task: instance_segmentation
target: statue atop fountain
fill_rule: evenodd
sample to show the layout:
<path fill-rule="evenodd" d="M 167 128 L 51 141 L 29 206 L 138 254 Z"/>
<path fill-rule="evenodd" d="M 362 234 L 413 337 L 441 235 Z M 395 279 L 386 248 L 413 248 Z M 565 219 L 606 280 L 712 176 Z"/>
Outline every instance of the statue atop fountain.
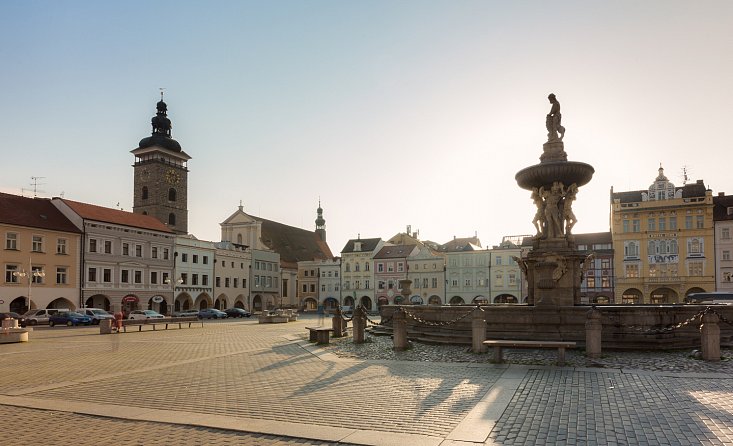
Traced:
<path fill-rule="evenodd" d="M 533 244 L 533 249 L 522 261 L 525 266 L 528 283 L 528 303 L 538 305 L 572 305 L 580 303 L 580 286 L 583 264 L 587 261 L 585 255 L 578 253 L 571 232 L 577 220 L 572 208 L 579 188 L 590 181 L 594 172 L 593 167 L 585 163 L 568 161 L 563 142 L 565 130 L 561 123 L 560 103 L 553 93 L 547 97 L 552 105 L 546 119 L 546 127 L 548 131 L 548 140 L 544 143 L 540 163 L 526 168 L 517 173 L 515 178 L 519 186 L 531 191 L 531 197 L 537 209 L 534 219 L 532 223 L 537 231 Z"/>

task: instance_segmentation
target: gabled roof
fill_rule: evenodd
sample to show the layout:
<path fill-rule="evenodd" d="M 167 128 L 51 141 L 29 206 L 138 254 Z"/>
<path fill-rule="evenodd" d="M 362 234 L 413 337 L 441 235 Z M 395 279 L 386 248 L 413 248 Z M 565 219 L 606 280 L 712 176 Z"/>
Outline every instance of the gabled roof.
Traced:
<path fill-rule="evenodd" d="M 353 239 L 349 240 L 340 253 L 363 252 L 367 252 L 374 251 L 378 245 L 381 240 L 381 238 L 361 239 Z M 361 251 L 354 251 L 354 246 L 355 242 L 361 242 Z"/>
<path fill-rule="evenodd" d="M 456 238 L 444 244 L 439 247 L 438 251 L 443 252 L 452 252 L 465 251 L 480 250 L 482 249 L 480 240 L 475 235 L 474 237 Z"/>
<path fill-rule="evenodd" d="M 404 258 L 406 258 L 412 254 L 416 249 L 418 245 L 387 245 L 382 248 L 374 257 L 376 259 Z"/>
<path fill-rule="evenodd" d="M 261 240 L 267 247 L 280 254 L 281 262 L 296 264 L 300 261 L 322 259 L 328 259 L 333 257 L 330 249 L 326 242 L 322 241 L 315 231 L 310 231 L 261 218 L 252 216 L 255 219 L 261 222 Z"/>
<path fill-rule="evenodd" d="M 0 193 L 0 223 L 19 226 L 75 233 L 81 233 L 81 230 L 70 221 L 55 207 L 49 199 L 41 198 L 30 198 L 4 193 Z"/>
<path fill-rule="evenodd" d="M 729 208 L 733 208 L 733 195 L 719 195 L 713 197 L 713 201 L 714 205 L 713 210 L 713 217 L 714 221 L 720 221 L 733 220 L 733 213 L 729 214 L 728 211 Z"/>
<path fill-rule="evenodd" d="M 59 199 L 81 217 L 87 220 L 90 220 L 144 229 L 154 230 L 169 233 L 174 232 L 164 224 L 154 217 L 147 215 L 140 214 L 84 203 L 74 201 L 66 199 Z"/>

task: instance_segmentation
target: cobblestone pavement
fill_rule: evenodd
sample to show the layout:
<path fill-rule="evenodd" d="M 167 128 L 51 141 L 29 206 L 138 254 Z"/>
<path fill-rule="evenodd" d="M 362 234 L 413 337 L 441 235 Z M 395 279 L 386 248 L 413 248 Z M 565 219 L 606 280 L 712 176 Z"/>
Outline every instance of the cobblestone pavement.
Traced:
<path fill-rule="evenodd" d="M 277 437 L 268 435 L 189 426 L 106 418 L 62 412 L 21 408 L 0 405 L 0 415 L 5 438 L 9 444 L 44 445 L 64 445 L 95 446 L 107 443 L 116 445 L 165 446 L 177 445 L 208 446 L 240 445 L 245 446 L 276 446 L 297 445 L 326 446 L 343 444 L 302 439 Z"/>
<path fill-rule="evenodd" d="M 369 343 L 354 345 L 350 338 L 336 339 L 323 349 L 308 346 L 304 327 L 315 323 L 307 319 L 293 323 L 259 325 L 254 320 L 207 323 L 203 328 L 98 336 L 98 328 L 36 328 L 29 343 L 0 345 L 0 423 L 6 431 L 16 432 L 21 444 L 69 444 L 66 433 L 74 434 L 73 444 L 98 444 L 98 433 L 114 433 L 118 445 L 170 444 L 367 444 L 432 445 L 505 444 L 733 444 L 733 352 L 725 349 L 723 362 L 710 363 L 691 358 L 690 352 L 605 353 L 602 359 L 590 362 L 579 352 L 567 351 L 568 368 L 554 367 L 554 351 L 506 350 L 505 357 L 512 366 L 488 364 L 490 354 L 476 355 L 459 346 L 436 346 L 414 343 L 409 351 L 393 352 L 390 337 L 368 337 Z M 47 426 L 59 426 L 59 435 L 51 434 Z M 214 419 L 214 425 L 196 421 Z"/>

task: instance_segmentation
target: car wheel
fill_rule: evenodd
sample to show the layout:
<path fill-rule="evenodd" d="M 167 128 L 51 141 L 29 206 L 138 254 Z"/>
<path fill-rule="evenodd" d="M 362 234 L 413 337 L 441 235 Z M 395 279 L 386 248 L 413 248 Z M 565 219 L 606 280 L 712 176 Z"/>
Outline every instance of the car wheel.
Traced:
<path fill-rule="evenodd" d="M 69 327 L 73 326 L 75 324 L 71 321 L 67 321 L 66 325 Z"/>
<path fill-rule="evenodd" d="M 56 324 L 55 323 L 51 321 L 49 321 L 49 326 L 52 327 Z M 30 325 L 35 325 L 35 323 L 33 323 Z"/>
<path fill-rule="evenodd" d="M 37 320 L 33 319 L 28 322 L 31 326 L 34 326 L 38 324 Z"/>
<path fill-rule="evenodd" d="M 211 316 L 214 318 L 212 319 L 218 319 L 218 316 L 216 315 Z"/>

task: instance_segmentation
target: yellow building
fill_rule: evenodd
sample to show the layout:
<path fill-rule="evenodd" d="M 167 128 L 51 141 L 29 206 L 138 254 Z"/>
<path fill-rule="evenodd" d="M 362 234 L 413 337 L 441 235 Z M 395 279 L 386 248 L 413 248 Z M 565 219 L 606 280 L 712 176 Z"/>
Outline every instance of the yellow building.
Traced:
<path fill-rule="evenodd" d="M 712 190 L 707 190 L 702 180 L 677 188 L 664 175 L 663 169 L 659 167 L 659 174 L 652 185 L 646 190 L 611 193 L 611 229 L 615 254 L 614 267 L 616 273 L 615 302 L 627 304 L 641 304 L 682 303 L 688 293 L 715 290 L 715 270 Z"/>
<path fill-rule="evenodd" d="M 22 313 L 28 310 L 29 299 L 31 309 L 54 308 L 76 309 L 79 305 L 79 267 L 81 231 L 60 212 L 48 199 L 38 198 L 27 198 L 15 195 L 0 193 L 0 235 L 3 241 L 0 259 L 4 273 L 0 286 L 0 312 L 11 311 Z"/>

